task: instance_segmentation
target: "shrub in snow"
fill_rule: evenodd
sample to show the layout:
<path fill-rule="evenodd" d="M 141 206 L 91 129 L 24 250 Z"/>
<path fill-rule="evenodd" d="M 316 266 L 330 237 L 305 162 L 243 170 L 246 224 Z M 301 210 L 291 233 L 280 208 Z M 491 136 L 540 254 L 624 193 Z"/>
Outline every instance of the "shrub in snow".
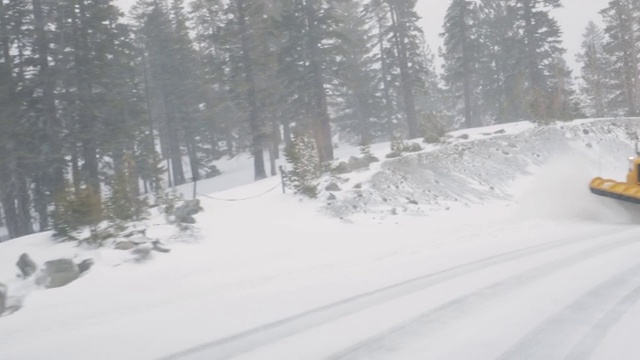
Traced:
<path fill-rule="evenodd" d="M 111 193 L 105 202 L 106 215 L 113 221 L 123 221 L 125 222 L 139 220 L 144 217 L 148 208 L 148 204 L 145 197 L 140 197 L 132 193 L 128 178 L 124 176 L 116 176 L 111 183 Z"/>
<path fill-rule="evenodd" d="M 126 222 L 140 220 L 146 216 L 149 205 L 146 198 L 137 196 L 131 189 L 130 179 L 124 176 L 118 177 L 116 176 L 110 184 L 110 192 L 104 201 L 98 193 L 91 191 L 89 187 L 72 188 L 68 185 L 54 195 L 55 208 L 52 214 L 52 224 L 56 235 L 66 240 L 78 240 L 100 246 L 104 240 L 112 238 L 114 234 L 119 232 L 126 228 Z"/>
<path fill-rule="evenodd" d="M 422 115 L 421 124 L 421 128 L 423 136 L 423 141 L 426 143 L 440 143 L 446 134 L 446 128 L 443 121 L 442 122 L 441 116 L 433 112 L 427 112 Z"/>
<path fill-rule="evenodd" d="M 284 172 L 284 177 L 286 182 L 286 186 L 293 190 L 295 193 L 302 194 L 311 198 L 316 198 L 318 194 L 318 180 L 321 174 L 321 165 L 319 160 L 315 142 L 308 134 L 295 134 L 291 144 L 285 150 L 285 156 L 287 161 L 291 166 L 291 170 Z"/>
<path fill-rule="evenodd" d="M 104 217 L 100 196 L 95 191 L 91 191 L 87 186 L 74 191 L 67 186 L 64 189 L 56 193 L 54 197 L 55 207 L 52 216 L 53 229 L 58 236 L 69 238 L 73 238 L 72 234 L 81 228 L 86 227 L 90 228 L 92 237 L 97 237 L 97 227 Z"/>
<path fill-rule="evenodd" d="M 179 202 L 183 201 L 183 196 L 174 189 L 170 190 L 172 191 L 160 192 L 156 195 L 156 201 L 159 206 L 161 211 L 165 214 L 170 215 L 174 212 L 176 207 Z"/>

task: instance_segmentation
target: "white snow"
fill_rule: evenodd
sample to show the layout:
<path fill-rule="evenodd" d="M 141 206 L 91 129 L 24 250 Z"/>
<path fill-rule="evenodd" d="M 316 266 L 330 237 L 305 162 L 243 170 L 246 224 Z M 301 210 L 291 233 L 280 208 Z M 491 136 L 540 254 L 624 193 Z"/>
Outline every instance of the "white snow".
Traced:
<path fill-rule="evenodd" d="M 158 359 L 181 353 L 183 359 L 211 359 L 233 357 L 252 359 L 306 359 L 339 358 L 433 359 L 564 358 L 566 354 L 593 355 L 600 359 L 634 358 L 621 349 L 639 349 L 632 335 L 640 332 L 640 309 L 633 291 L 640 286 L 640 231 L 633 213 L 615 201 L 590 195 L 587 181 L 598 175 L 622 179 L 634 147 L 628 132 L 640 130 L 640 121 L 631 119 L 568 122 L 541 129 L 525 122 L 451 133 L 445 144 L 427 146 L 423 152 L 373 164 L 370 169 L 322 181 L 337 181 L 344 190 L 335 194 L 339 200 L 328 202 L 326 190 L 315 201 L 280 192 L 278 176 L 252 183 L 251 160 L 244 155 L 218 164 L 224 174 L 198 184 L 204 212 L 195 216 L 198 224 L 183 234 L 156 214 L 143 223 L 150 237 L 162 240 L 172 252 L 155 254 L 145 262 L 136 262 L 133 255 L 106 247 L 94 250 L 71 243 L 55 243 L 48 232 L 0 243 L 0 281 L 9 286 L 9 305 L 21 306 L 20 311 L 0 317 L 0 359 Z M 62 288 L 45 290 L 16 277 L 15 261 L 25 251 L 39 264 L 53 258 L 94 259 L 96 265 L 79 279 Z M 342 161 L 358 153 L 358 149 L 342 145 L 335 151 Z M 390 144 L 375 144 L 371 151 L 383 160 Z M 215 200 L 257 197 L 242 201 Z M 179 190 L 190 194 L 189 184 Z M 204 345 L 198 352 L 183 352 Z"/>

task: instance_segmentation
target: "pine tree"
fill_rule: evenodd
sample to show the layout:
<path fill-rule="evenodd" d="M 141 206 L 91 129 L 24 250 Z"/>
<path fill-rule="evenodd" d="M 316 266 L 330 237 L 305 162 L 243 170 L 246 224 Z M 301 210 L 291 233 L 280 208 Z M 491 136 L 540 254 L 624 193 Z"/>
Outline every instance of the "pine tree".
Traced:
<path fill-rule="evenodd" d="M 373 52 L 376 47 L 377 40 L 367 17 L 363 12 L 362 5 L 354 1 L 347 1 L 337 6 L 340 19 L 337 31 L 345 36 L 340 51 L 344 56 L 337 65 L 338 77 L 335 86 L 335 107 L 338 111 L 337 122 L 341 129 L 353 136 L 358 136 L 358 144 L 365 145 L 370 144 L 374 138 L 381 138 L 386 132 L 384 113 L 381 99 L 376 88 L 377 63 Z"/>
<path fill-rule="evenodd" d="M 543 121 L 548 119 L 547 109 L 551 102 L 551 92 L 549 86 L 549 79 L 554 76 L 544 64 L 554 63 L 554 58 L 563 54 L 564 49 L 560 47 L 561 40 L 560 38 L 561 32 L 556 20 L 551 17 L 550 11 L 561 6 L 560 0 L 512 0 L 517 22 L 516 26 L 521 30 L 519 57 L 523 61 L 517 66 L 524 76 L 520 79 L 524 81 L 523 93 L 528 100 L 525 104 L 524 116 Z"/>
<path fill-rule="evenodd" d="M 23 0 L 0 2 L 0 60 L 0 113 L 0 197 L 10 238 L 29 234 L 34 231 L 31 220 L 31 194 L 29 190 L 36 165 L 33 159 L 38 157 L 37 148 L 30 147 L 36 140 L 29 137 L 29 128 L 34 125 L 25 110 L 30 100 L 31 85 L 28 76 L 32 59 L 25 47 L 29 44 L 29 36 L 32 30 L 28 2 Z M 27 141 L 17 141 L 22 138 Z"/>
<path fill-rule="evenodd" d="M 638 25 L 640 21 L 640 2 L 628 0 L 611 0 L 606 8 L 601 11 L 605 25 L 604 31 L 608 38 L 605 49 L 612 60 L 612 67 L 608 70 L 612 77 L 612 89 L 614 93 L 609 105 L 620 110 L 627 116 L 637 116 L 640 112 L 640 36 L 637 35 Z"/>
<path fill-rule="evenodd" d="M 468 0 L 453 0 L 450 5 L 445 16 L 444 31 L 441 35 L 444 39 L 444 46 L 445 72 L 444 79 L 448 85 L 451 95 L 455 98 L 461 98 L 465 127 L 469 128 L 480 125 L 481 114 L 478 105 L 477 95 L 474 90 L 479 90 L 478 72 L 484 59 L 481 50 L 483 45 L 478 33 L 480 13 L 477 2 Z"/>
<path fill-rule="evenodd" d="M 254 160 L 254 178 L 258 180 L 266 177 L 264 158 L 264 151 L 265 127 L 264 122 L 260 115 L 257 82 L 257 75 L 256 70 L 258 38 L 258 19 L 264 16 L 254 1 L 248 0 L 237 0 L 232 7 L 235 18 L 236 28 L 240 43 L 239 48 L 238 57 L 242 83 L 238 88 L 244 88 L 243 94 L 245 106 L 246 106 L 251 139 L 251 150 Z"/>
<path fill-rule="evenodd" d="M 410 138 L 416 138 L 422 136 L 418 118 L 418 100 L 431 95 L 430 90 L 427 86 L 430 70 L 427 62 L 429 58 L 425 51 L 424 38 L 422 31 L 418 25 L 419 17 L 415 11 L 416 0 L 403 1 L 393 0 L 368 0 L 366 4 L 366 11 L 370 14 L 377 33 L 377 51 L 381 68 L 379 84 L 387 113 L 390 118 L 389 137 L 401 130 L 400 123 L 404 123 L 405 135 Z"/>
<path fill-rule="evenodd" d="M 613 68 L 611 60 L 607 54 L 605 48 L 605 36 L 603 32 L 594 22 L 590 22 L 587 26 L 583 35 L 582 52 L 577 55 L 578 62 L 582 64 L 582 71 L 580 91 L 582 102 L 588 116 L 593 117 L 603 117 L 613 115 L 608 106 L 611 99 L 611 86 L 609 72 L 611 68 Z"/>
<path fill-rule="evenodd" d="M 291 146 L 286 148 L 285 155 L 287 161 L 291 166 L 291 170 L 286 171 L 284 175 L 286 184 L 298 194 L 302 194 L 311 198 L 316 198 L 318 194 L 318 180 L 321 173 L 320 163 L 318 157 L 318 153 L 314 139 L 308 134 L 298 130 L 294 134 Z"/>
<path fill-rule="evenodd" d="M 148 99 L 150 115 L 160 138 L 161 151 L 163 158 L 167 159 L 167 171 L 170 185 L 180 185 L 186 182 L 182 160 L 182 141 L 184 128 L 180 121 L 184 110 L 180 105 L 181 96 L 180 90 L 184 88 L 182 82 L 188 79 L 179 78 L 183 72 L 178 59 L 176 35 L 170 15 L 169 4 L 165 1 L 139 0 L 132 10 L 136 23 L 137 43 L 142 46 L 142 52 L 144 71 L 146 75 L 146 95 Z"/>

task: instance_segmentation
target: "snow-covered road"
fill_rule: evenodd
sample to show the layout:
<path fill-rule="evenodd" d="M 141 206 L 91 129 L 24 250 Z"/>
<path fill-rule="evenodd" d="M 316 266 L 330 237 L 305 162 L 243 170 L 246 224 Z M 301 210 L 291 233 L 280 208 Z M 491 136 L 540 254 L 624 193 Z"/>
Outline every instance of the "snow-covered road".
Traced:
<path fill-rule="evenodd" d="M 555 239 L 536 245 L 495 255 L 451 268 L 441 270 L 340 301 L 245 331 L 172 356 L 167 359 L 386 359 L 585 359 L 590 357 L 626 312 L 636 305 L 640 297 L 640 228 L 623 228 L 615 232 Z M 616 359 L 625 358 L 623 353 L 616 351 Z M 606 358 L 612 359 L 612 353 L 607 351 Z M 627 358 L 635 358 L 632 352 Z"/>

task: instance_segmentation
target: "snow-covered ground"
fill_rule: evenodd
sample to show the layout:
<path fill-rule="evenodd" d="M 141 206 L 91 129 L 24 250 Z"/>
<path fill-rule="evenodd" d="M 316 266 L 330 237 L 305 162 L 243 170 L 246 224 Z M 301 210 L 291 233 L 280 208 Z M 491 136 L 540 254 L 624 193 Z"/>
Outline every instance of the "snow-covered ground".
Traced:
<path fill-rule="evenodd" d="M 631 135 L 640 130 L 640 119 L 571 122 L 540 129 L 526 122 L 452 133 L 445 144 L 427 146 L 423 152 L 371 165 L 371 169 L 324 180 L 323 184 L 334 181 L 342 188 L 331 201 L 324 190 L 318 200 L 307 200 L 279 191 L 279 177 L 252 183 L 250 158 L 241 157 L 219 164 L 224 174 L 199 185 L 204 212 L 196 216 L 197 224 L 184 234 L 155 217 L 146 222 L 149 236 L 163 240 L 172 251 L 139 263 L 128 253 L 108 248 L 88 249 L 71 243 L 55 244 L 47 233 L 0 243 L 0 281 L 9 285 L 9 303 L 23 305 L 19 311 L 0 318 L 0 359 L 417 359 L 636 359 L 640 349 L 635 337 L 640 331 L 640 229 L 632 211 L 614 201 L 590 195 L 587 184 L 594 175 L 623 179 L 633 147 Z M 15 261 L 25 251 L 38 263 L 63 256 L 76 259 L 93 258 L 96 264 L 85 276 L 62 288 L 43 290 L 16 277 Z M 357 148 L 342 146 L 335 151 L 342 160 L 359 153 Z M 381 159 L 388 152 L 389 144 L 376 144 L 371 150 Z M 253 198 L 239 202 L 218 200 Z M 189 185 L 180 190 L 190 195 Z"/>

